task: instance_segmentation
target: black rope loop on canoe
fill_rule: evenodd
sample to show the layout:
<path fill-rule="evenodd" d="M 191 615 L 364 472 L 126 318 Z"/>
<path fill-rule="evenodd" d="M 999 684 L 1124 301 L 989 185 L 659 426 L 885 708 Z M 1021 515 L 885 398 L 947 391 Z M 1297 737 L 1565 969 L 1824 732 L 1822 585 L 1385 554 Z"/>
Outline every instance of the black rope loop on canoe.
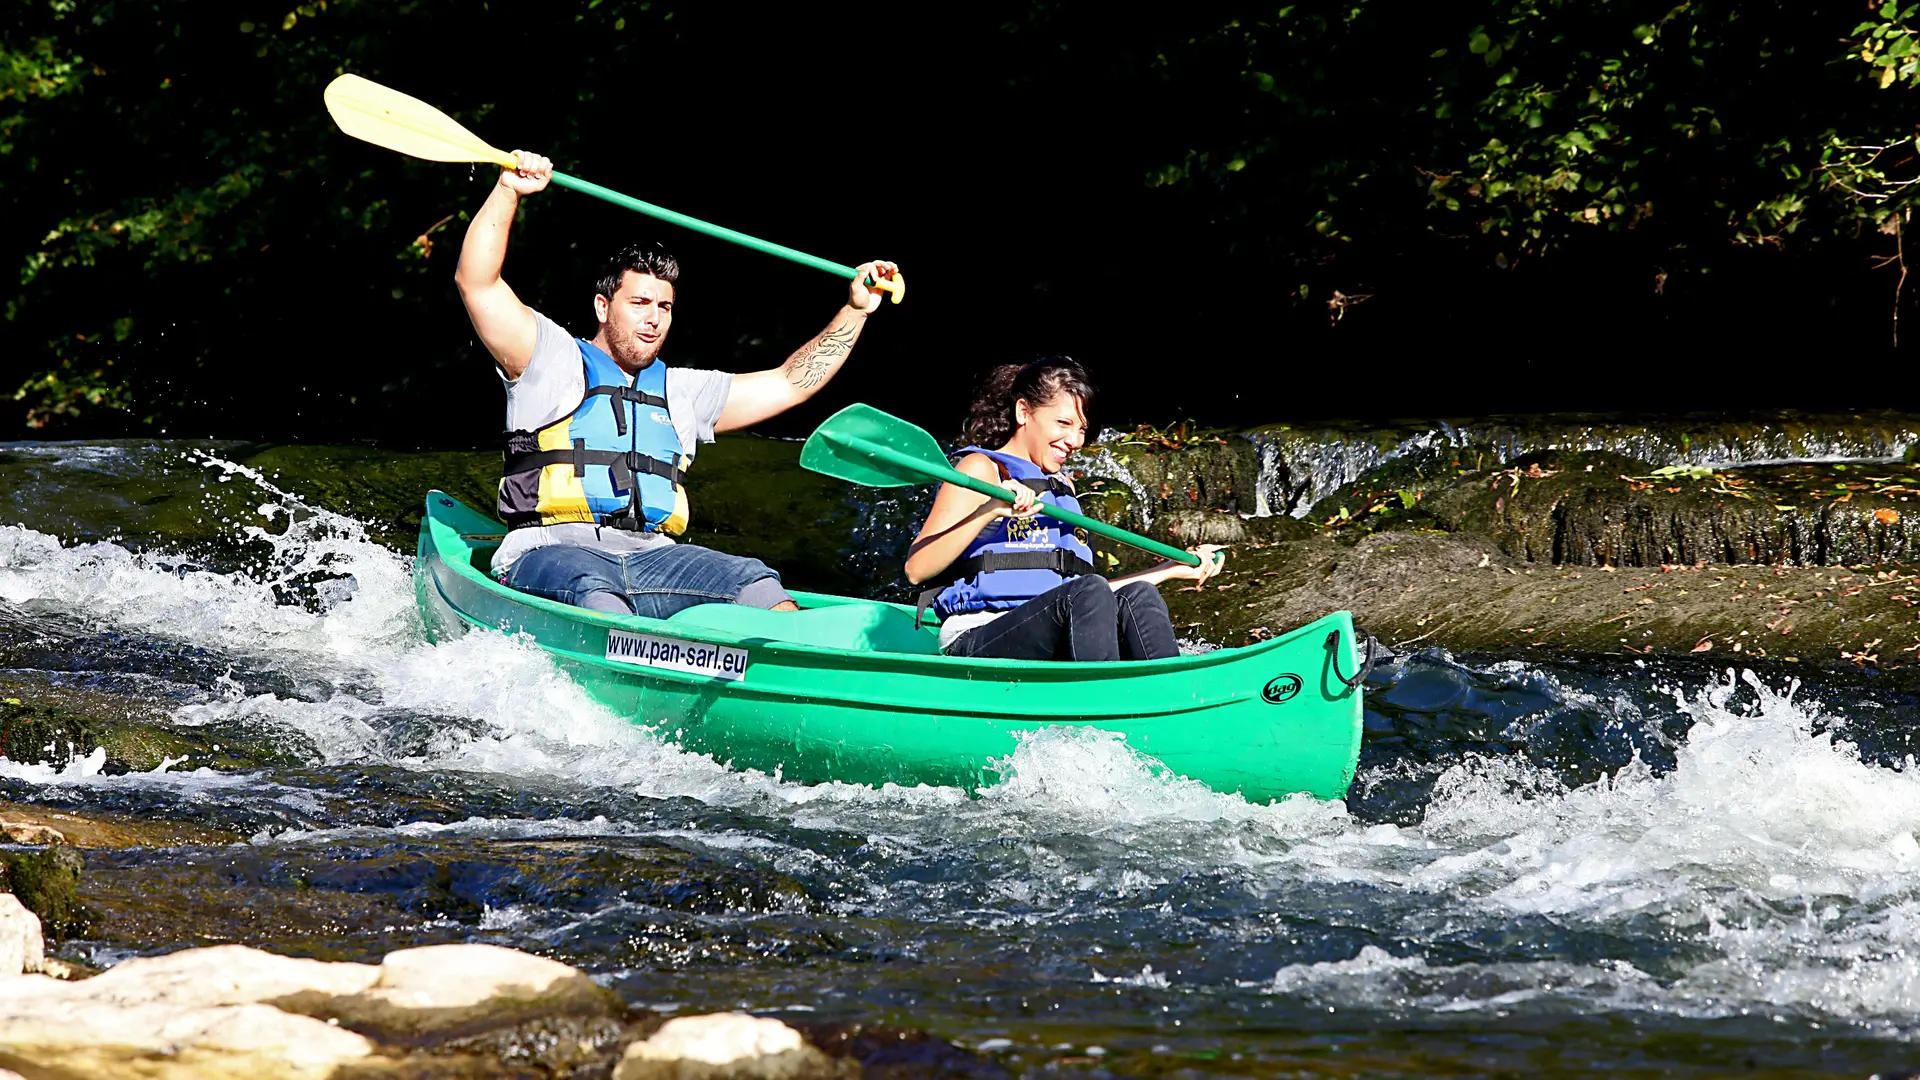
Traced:
<path fill-rule="evenodd" d="M 1376 657 L 1377 641 L 1370 635 L 1363 635 L 1366 639 L 1365 657 L 1359 664 L 1354 674 L 1349 678 L 1340 674 L 1338 666 L 1338 648 L 1340 633 L 1337 629 L 1330 632 L 1326 640 L 1326 647 L 1331 650 L 1331 662 L 1332 672 L 1337 679 L 1350 689 L 1358 689 L 1373 667 Z"/>

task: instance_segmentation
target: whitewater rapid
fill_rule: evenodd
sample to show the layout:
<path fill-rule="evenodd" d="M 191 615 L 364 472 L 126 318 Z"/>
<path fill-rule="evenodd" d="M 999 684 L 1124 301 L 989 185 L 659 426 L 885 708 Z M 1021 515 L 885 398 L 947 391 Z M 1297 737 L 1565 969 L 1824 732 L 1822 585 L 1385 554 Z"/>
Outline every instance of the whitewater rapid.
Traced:
<path fill-rule="evenodd" d="M 181 798 L 311 800 L 314 823 L 260 831 L 252 845 L 325 844 L 349 835 L 418 838 L 693 835 L 712 852 L 752 852 L 780 867 L 822 867 L 850 882 L 833 904 L 848 918 L 870 911 L 990 927 L 1088 925 L 1136 911 L 1156 935 L 1208 941 L 1220 955 L 1182 965 L 1178 951 L 1088 963 L 1078 978 L 1173 1000 L 1194 993 L 1285 997 L 1314 1007 L 1401 1015 L 1634 1012 L 1689 1018 L 1784 1016 L 1906 1038 L 1920 1028 L 1920 779 L 1912 763 L 1870 762 L 1834 732 L 1847 717 L 1738 670 L 1696 686 L 1648 670 L 1636 692 L 1601 698 L 1546 673 L 1527 674 L 1561 702 L 1576 701 L 1651 740 L 1655 704 L 1687 719 L 1668 765 L 1638 759 L 1584 784 L 1520 755 L 1464 753 L 1428 770 L 1432 791 L 1415 823 L 1361 820 L 1343 804 L 1297 799 L 1259 806 L 1176 777 L 1108 735 L 1055 729 L 1025 740 L 1006 764 L 1007 781 L 972 798 L 958 789 L 800 785 L 684 751 L 592 701 L 529 640 L 486 632 L 430 643 L 415 612 L 409 558 L 371 541 L 360 522 L 311 507 L 244 466 L 205 458 L 208 475 L 260 489 L 258 512 L 228 525 L 253 553 L 246 570 L 211 569 L 186 553 L 62 539 L 19 526 L 0 527 L 0 604 L 45 634 L 191 645 L 221 670 L 184 688 L 166 713 L 176 726 L 227 724 L 286 734 L 319 766 L 347 765 L 562 782 L 580 792 L 695 803 L 731 813 L 728 825 L 676 832 L 584 809 L 574 816 L 477 815 L 449 822 L 380 820 L 274 775 L 177 768 L 108 777 L 99 754 L 47 765 L 0 764 L 0 776 L 52 790 L 168 789 Z M 828 833 L 856 838 L 861 858 L 891 869 L 870 873 L 801 838 Z M 393 718 L 443 720 L 435 738 L 395 742 Z M 1411 783 L 1424 766 L 1395 761 L 1360 784 Z M 1431 653 L 1404 659 L 1381 679 L 1455 663 Z M 489 927 L 540 926 L 539 912 L 500 909 Z M 919 882 L 909 867 L 963 867 Z M 1336 921 L 1304 945 L 1303 921 Z M 1483 677 L 1514 676 L 1525 664 L 1480 668 Z M 1526 742 L 1525 716 L 1506 725 L 1510 741 Z"/>

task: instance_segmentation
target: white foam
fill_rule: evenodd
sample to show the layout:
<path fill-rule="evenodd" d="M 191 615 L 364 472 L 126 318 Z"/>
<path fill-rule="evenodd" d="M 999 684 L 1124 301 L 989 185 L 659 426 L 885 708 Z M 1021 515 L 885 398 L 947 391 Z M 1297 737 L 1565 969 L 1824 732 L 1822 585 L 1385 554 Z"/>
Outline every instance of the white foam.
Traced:
<path fill-rule="evenodd" d="M 1403 1014 L 1496 1012 L 1553 999 L 1570 999 L 1615 1010 L 1666 1009 L 1673 997 L 1652 977 L 1623 961 L 1610 961 L 1591 965 L 1549 961 L 1432 965 L 1419 956 L 1396 955 L 1374 945 L 1366 945 L 1352 959 L 1291 965 L 1280 969 L 1268 983 L 1241 983 L 1248 988 L 1299 999 L 1334 1010 L 1362 1008 Z M 1711 1008 L 1692 1008 L 1689 1016 L 1725 1015 Z"/>
<path fill-rule="evenodd" d="M 183 568 L 178 559 L 103 543 L 71 546 L 25 528 L 0 528 L 0 597 L 41 621 L 194 644 L 236 664 L 294 676 L 298 694 L 245 692 L 246 678 L 226 679 L 174 713 L 181 724 L 233 724 L 294 734 L 324 762 L 555 778 L 647 796 L 689 798 L 864 838 L 873 857 L 901 861 L 960 856 L 978 868 L 966 920 L 1042 921 L 1090 902 L 1144 896 L 1191 871 L 1225 876 L 1280 907 L 1306 887 L 1354 884 L 1401 897 L 1453 925 L 1510 925 L 1523 918 L 1626 936 L 1663 933 L 1708 957 L 1659 984 L 1629 966 L 1552 963 L 1453 964 L 1379 951 L 1276 971 L 1270 990 L 1352 1002 L 1406 1000 L 1434 1009 L 1504 1009 L 1528 994 L 1708 1014 L 1755 1005 L 1920 1024 L 1920 769 L 1865 764 L 1851 746 L 1815 731 L 1825 720 L 1789 692 L 1734 678 L 1678 699 L 1693 725 L 1666 773 L 1636 762 L 1599 782 L 1575 788 L 1519 757 L 1470 758 L 1444 771 L 1419 825 L 1362 824 L 1340 804 L 1298 799 L 1258 806 L 1173 775 L 1111 734 L 1055 728 L 1025 736 L 999 766 L 1005 781 L 973 798 L 955 788 L 796 784 L 684 752 L 594 702 L 529 640 L 479 632 L 436 645 L 422 639 L 407 559 L 374 544 L 354 521 L 307 508 L 252 471 L 214 461 L 208 467 L 264 492 L 258 520 L 241 528 L 271 553 L 255 576 Z M 205 794 L 265 780 L 192 769 L 108 778 L 99 752 L 55 768 L 0 762 L 0 776 L 49 786 L 171 785 Z M 402 826 L 420 836 L 494 830 L 516 835 L 629 827 L 591 821 L 547 824 L 482 822 Z M 1598 700 L 1542 684 L 1549 697 L 1651 733 L 1633 700 Z M 311 608 L 284 604 L 277 592 L 306 583 Z M 873 887 L 905 896 L 937 888 L 903 880 Z M 1515 721 L 1504 737 L 1523 741 L 1543 717 Z M 288 789 L 271 797 L 317 804 L 314 791 Z M 434 732 L 429 738 L 392 739 L 395 725 Z M 741 837 L 700 836 L 708 845 L 747 844 Z M 1396 783 L 1393 770 L 1362 782 Z"/>
<path fill-rule="evenodd" d="M 1459 849 L 1457 854 L 1434 862 L 1411 884 L 1437 891 L 1485 888 L 1487 896 L 1519 912 L 1620 916 L 1708 888 L 1738 887 L 1757 899 L 1784 900 L 1833 893 L 1856 896 L 1869 889 L 1896 888 L 1920 866 L 1920 773 L 1864 764 L 1852 746 L 1813 732 L 1814 717 L 1748 674 L 1753 703 L 1738 706 L 1732 680 L 1682 702 L 1695 721 L 1672 772 L 1660 777 L 1638 762 L 1597 783 L 1572 791 L 1526 767 L 1475 760 L 1443 775 L 1426 816 L 1425 835 Z"/>
<path fill-rule="evenodd" d="M 1618 962 L 1603 971 L 1561 964 L 1428 966 L 1421 957 L 1393 956 L 1369 946 L 1352 960 L 1285 968 L 1275 975 L 1276 991 L 1343 985 L 1333 996 L 1350 1004 L 1389 1002 L 1461 1009 L 1506 1007 L 1530 985 L 1542 996 L 1571 995 L 1608 1008 L 1647 1008 L 1693 1016 L 1735 1015 L 1759 1002 L 1813 1015 L 1892 1019 L 1904 1031 L 1920 1017 L 1920 770 L 1866 764 L 1851 745 L 1815 731 L 1821 716 L 1747 673 L 1737 680 L 1677 699 L 1694 722 L 1671 771 L 1660 774 L 1639 761 L 1594 784 L 1567 790 L 1552 775 L 1517 758 L 1472 758 L 1442 774 L 1420 827 L 1379 827 L 1308 839 L 1272 866 L 1286 876 L 1371 883 L 1424 896 L 1452 921 L 1491 922 L 1524 918 L 1645 935 L 1647 921 L 1716 955 L 1665 986 L 1638 977 L 1621 982 Z M 1489 980 L 1511 986 L 1491 995 L 1467 988 Z M 1317 863 L 1303 855 L 1315 849 L 1328 855 Z"/>
<path fill-rule="evenodd" d="M 1139 973 L 1132 975 L 1106 976 L 1096 970 L 1091 974 L 1090 981 L 1096 984 L 1124 985 L 1149 989 L 1167 989 L 1172 985 L 1169 977 L 1163 972 L 1156 972 L 1149 963 L 1143 966 Z"/>

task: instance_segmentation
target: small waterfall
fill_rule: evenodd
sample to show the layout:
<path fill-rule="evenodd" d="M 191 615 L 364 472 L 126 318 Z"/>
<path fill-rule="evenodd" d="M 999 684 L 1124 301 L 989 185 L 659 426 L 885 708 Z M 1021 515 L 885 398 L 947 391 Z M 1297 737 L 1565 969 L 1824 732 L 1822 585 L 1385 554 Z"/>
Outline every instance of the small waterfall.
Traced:
<path fill-rule="evenodd" d="M 1459 439 L 1457 432 L 1445 425 L 1391 442 L 1364 437 L 1348 437 L 1328 432 L 1257 430 L 1246 435 L 1257 447 L 1259 462 L 1255 516 L 1283 513 L 1303 518 L 1318 501 L 1375 468 L 1398 459 L 1437 457 L 1441 452 L 1471 445 Z"/>
<path fill-rule="evenodd" d="M 1110 449 L 1104 446 L 1089 446 L 1074 455 L 1068 470 L 1082 491 L 1086 491 L 1086 485 L 1080 481 L 1091 479 L 1124 485 L 1132 497 L 1132 504 L 1140 518 L 1141 528 L 1151 528 L 1154 502 L 1140 481 L 1127 467 L 1116 460 Z M 1103 440 L 1108 433 L 1102 432 Z"/>
<path fill-rule="evenodd" d="M 1370 430 L 1280 427 L 1256 429 L 1246 434 L 1257 448 L 1259 461 L 1257 513 L 1304 517 L 1319 500 L 1375 468 L 1400 459 L 1436 464 L 1443 453 L 1475 454 L 1476 460 L 1457 459 L 1463 467 L 1492 467 L 1526 454 L 1548 450 L 1606 451 L 1642 460 L 1654 466 L 1685 465 L 1717 468 L 1821 461 L 1897 461 L 1920 442 L 1920 422 L 1905 414 L 1857 417 L 1786 417 L 1764 422 L 1720 422 L 1692 427 L 1683 422 L 1657 426 L 1624 422 L 1556 423 L 1550 418 L 1520 426 L 1500 421 L 1382 428 Z"/>

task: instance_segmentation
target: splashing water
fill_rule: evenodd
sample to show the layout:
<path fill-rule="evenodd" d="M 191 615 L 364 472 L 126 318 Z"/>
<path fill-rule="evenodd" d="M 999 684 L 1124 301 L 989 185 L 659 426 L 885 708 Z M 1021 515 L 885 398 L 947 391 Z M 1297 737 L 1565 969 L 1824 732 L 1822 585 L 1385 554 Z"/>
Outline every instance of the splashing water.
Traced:
<path fill-rule="evenodd" d="M 109 923 L 90 957 L 177 945 L 143 902 L 209 859 L 253 895 L 280 901 L 282 877 L 377 910 L 364 921 L 338 914 L 327 949 L 378 951 L 397 940 L 484 939 L 536 949 L 591 967 L 630 1001 L 662 1008 L 774 1005 L 804 992 L 828 1016 L 898 1015 L 952 1037 L 1022 1049 L 1097 1038 L 1113 1054 L 1234 1044 L 1272 1054 L 1244 1025 L 1317 1034 L 1333 1009 L 1346 1033 L 1384 1026 L 1480 1032 L 1471 1060 L 1524 1058 L 1537 1033 L 1598 1016 L 1627 1019 L 1621 1059 L 1645 1059 L 1637 1040 L 1685 1033 L 1761 1041 L 1840 1028 L 1863 1040 L 1920 1033 L 1920 777 L 1909 762 L 1877 763 L 1839 734 L 1860 712 L 1748 674 L 1690 687 L 1632 667 L 1598 675 L 1508 661 L 1475 666 L 1434 652 L 1403 660 L 1369 687 L 1401 741 L 1368 759 L 1355 791 L 1414 791 L 1390 813 L 1303 798 L 1257 806 L 1179 778 L 1109 734 L 1054 729 L 1023 739 L 979 798 L 953 789 L 796 784 L 684 752 L 591 701 L 528 639 L 483 633 L 431 644 L 418 627 L 408 559 L 370 540 L 360 522 L 309 506 L 256 471 L 209 457 L 199 466 L 259 492 L 258 514 L 233 529 L 251 553 L 245 572 L 207 568 L 179 554 L 0 527 L 0 664 L 17 673 L 46 670 L 8 657 L 70 653 L 69 671 L 149 670 L 174 689 L 153 701 L 173 731 L 264 731 L 298 760 L 227 771 L 192 766 L 110 776 L 101 749 L 50 765 L 0 765 L 0 794 L 70 807 L 210 822 L 247 839 L 192 856 L 161 848 L 90 866 Z M 1767 1033 L 1719 1028 L 1758 1015 Z M 1874 723 L 1910 723 L 1900 709 L 1880 710 Z"/>

